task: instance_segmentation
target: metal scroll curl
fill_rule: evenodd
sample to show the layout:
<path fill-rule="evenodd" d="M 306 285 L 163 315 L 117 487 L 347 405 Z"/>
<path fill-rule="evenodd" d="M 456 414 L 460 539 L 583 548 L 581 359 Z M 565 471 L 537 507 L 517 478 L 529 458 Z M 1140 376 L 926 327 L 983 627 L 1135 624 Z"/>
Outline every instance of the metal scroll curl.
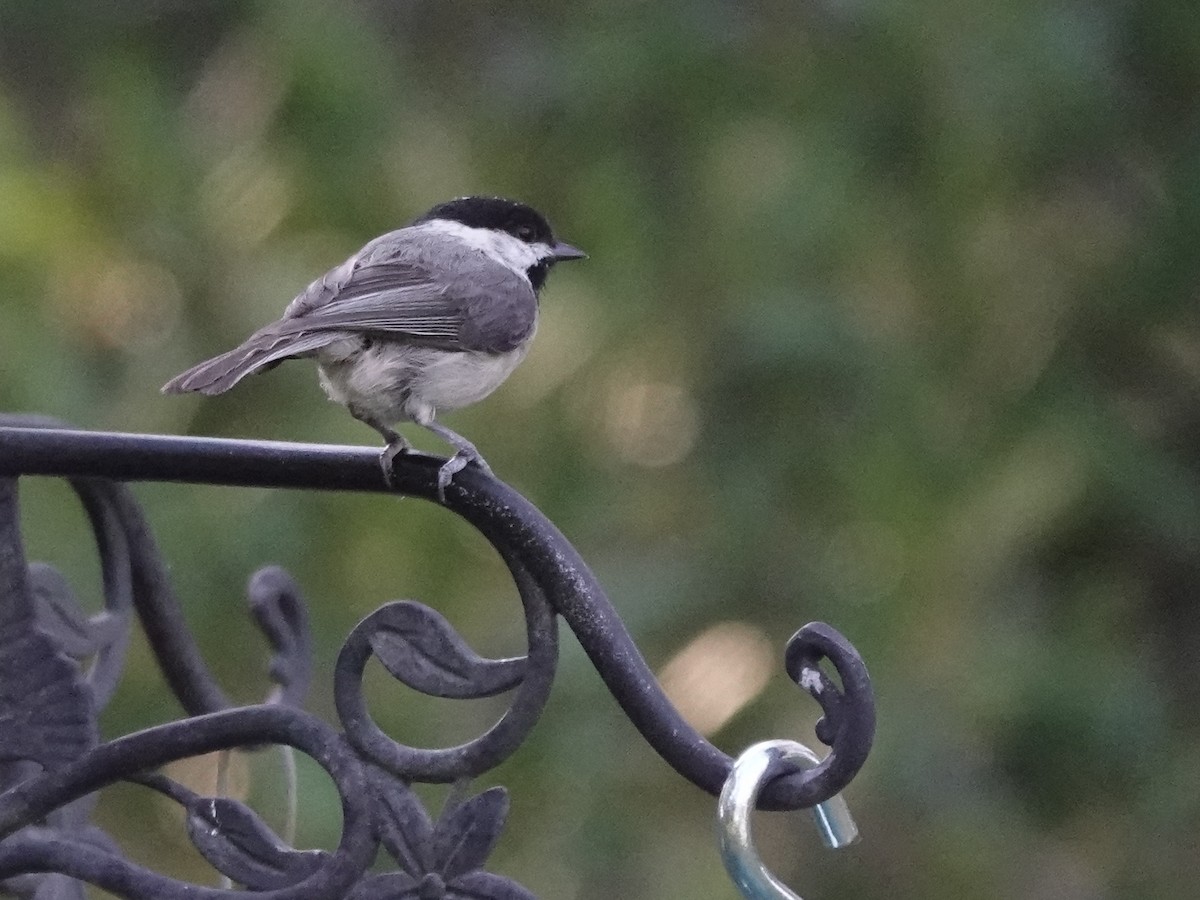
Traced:
<path fill-rule="evenodd" d="M 371 797 L 363 764 L 332 727 L 299 710 L 275 706 L 253 706 L 219 712 L 158 726 L 97 746 L 70 763 L 17 783 L 0 795 L 0 881 L 23 872 L 58 872 L 130 898 L 203 898 L 256 897 L 274 900 L 342 896 L 370 863 L 375 850 L 373 806 L 363 798 Z M 177 760 L 222 749 L 266 742 L 290 745 L 312 757 L 328 772 L 343 800 L 343 834 L 337 850 L 300 863 L 305 854 L 285 848 L 279 854 L 297 860 L 285 874 L 295 878 L 292 884 L 271 889 L 235 893 L 183 884 L 125 860 L 109 846 L 60 829 L 30 827 L 55 810 L 116 781 L 141 778 L 144 771 Z M 267 841 L 248 833 L 246 815 L 237 816 L 229 800 L 209 798 L 188 809 L 190 818 L 209 810 L 208 846 L 220 841 L 236 845 L 242 859 L 251 858 Z M 205 853 L 212 863 L 215 854 Z"/>
<path fill-rule="evenodd" d="M 414 601 L 398 601 L 385 605 L 366 617 L 350 634 L 337 660 L 334 686 L 336 707 L 349 739 L 364 756 L 382 768 L 402 778 L 431 783 L 444 783 L 477 776 L 499 765 L 519 747 L 538 720 L 550 692 L 557 662 L 557 623 L 551 606 L 525 570 L 510 557 L 506 557 L 524 604 L 529 651 L 525 657 L 495 660 L 479 657 L 438 612 Z M 373 653 L 393 677 L 415 690 L 433 696 L 454 699 L 475 699 L 493 696 L 515 688 L 517 693 L 503 717 L 483 735 L 462 745 L 443 749 L 423 749 L 406 746 L 383 733 L 369 716 L 362 691 L 362 677 L 366 661 Z"/>
<path fill-rule="evenodd" d="M 334 695 L 343 735 L 299 709 L 313 674 L 307 616 L 298 588 L 285 571 L 271 566 L 253 576 L 248 591 L 252 612 L 272 649 L 270 673 L 275 686 L 263 705 L 234 709 L 211 676 L 192 638 L 144 515 L 123 481 L 145 480 L 386 493 L 374 449 L 69 431 L 45 420 L 6 422 L 0 416 L 0 501 L 0 562 L 0 636 L 54 649 L 55 673 L 80 722 L 80 740 L 66 753 L 10 752 L 0 769 L 0 886 L 26 895 L 76 897 L 74 892 L 52 893 L 30 873 L 59 873 L 131 897 L 529 897 L 523 887 L 482 869 L 507 813 L 507 795 L 499 787 L 464 798 L 465 783 L 508 759 L 534 727 L 547 701 L 557 662 L 557 618 L 562 616 L 633 725 L 675 771 L 716 797 L 734 762 L 690 727 L 666 697 L 592 572 L 554 525 L 514 490 L 472 468 L 460 472 L 446 492 L 445 505 L 480 531 L 507 563 L 523 605 L 529 647 L 522 658 L 490 659 L 478 655 L 441 614 L 411 599 L 388 603 L 366 617 L 345 640 L 334 671 Z M 324 764 L 341 793 L 345 823 L 342 842 L 332 854 L 287 847 L 249 808 L 221 798 L 200 798 L 150 770 L 164 762 L 215 749 L 275 743 L 296 747 Z M 780 809 L 814 806 L 841 791 L 863 765 L 873 737 L 874 704 L 866 669 L 853 646 L 829 626 L 813 622 L 793 635 L 784 658 L 787 672 L 823 709 L 817 735 L 831 750 L 817 767 L 779 776 L 761 790 L 759 807 Z M 135 780 L 175 800 L 187 809 L 193 840 L 212 866 L 248 890 L 235 894 L 180 884 L 126 862 L 78 811 L 93 791 L 120 779 Z M 33 474 L 67 477 L 77 488 L 95 528 L 105 584 L 106 610 L 97 620 L 71 612 L 70 591 L 57 572 L 24 563 L 15 511 L 16 479 Z M 408 687 L 433 696 L 467 700 L 512 691 L 511 705 L 491 729 L 461 746 L 433 749 L 410 747 L 379 730 L 366 707 L 361 679 L 371 656 Z M 127 622 L 135 610 L 169 684 L 190 718 L 97 745 L 93 716 L 115 687 L 124 641 L 111 622 Z M 438 458 L 406 455 L 394 478 L 397 492 L 436 501 Z M 455 800 L 435 823 L 407 787 L 410 782 L 456 782 Z M 366 865 L 381 846 L 399 866 L 393 873 L 364 874 Z M 86 678 L 77 669 L 85 656 L 94 660 Z M 67 826 L 64 810 L 78 810 Z"/>

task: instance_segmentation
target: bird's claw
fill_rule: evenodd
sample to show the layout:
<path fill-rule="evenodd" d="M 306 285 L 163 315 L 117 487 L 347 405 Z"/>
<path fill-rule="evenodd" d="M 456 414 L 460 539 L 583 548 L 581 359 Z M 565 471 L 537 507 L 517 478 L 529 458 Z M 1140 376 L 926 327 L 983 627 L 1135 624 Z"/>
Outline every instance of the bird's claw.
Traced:
<path fill-rule="evenodd" d="M 475 449 L 458 449 L 453 456 L 449 459 L 439 468 L 437 476 L 437 495 L 440 503 L 446 504 L 445 491 L 456 474 L 464 469 L 468 464 L 473 463 L 490 477 L 494 477 L 492 470 L 480 454 Z"/>
<path fill-rule="evenodd" d="M 402 439 L 388 443 L 379 457 L 379 462 L 384 481 L 390 490 L 395 490 L 397 486 L 395 476 L 394 466 L 396 457 L 409 451 L 412 447 L 405 441 Z"/>

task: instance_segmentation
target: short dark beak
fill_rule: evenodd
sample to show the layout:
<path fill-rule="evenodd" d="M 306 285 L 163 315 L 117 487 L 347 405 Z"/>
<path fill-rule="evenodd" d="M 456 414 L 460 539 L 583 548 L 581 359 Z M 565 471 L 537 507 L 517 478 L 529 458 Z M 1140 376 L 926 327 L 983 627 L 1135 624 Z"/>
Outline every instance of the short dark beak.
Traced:
<path fill-rule="evenodd" d="M 551 249 L 554 255 L 555 261 L 567 261 L 587 258 L 587 254 L 581 250 L 567 243 L 561 241 L 554 244 Z"/>

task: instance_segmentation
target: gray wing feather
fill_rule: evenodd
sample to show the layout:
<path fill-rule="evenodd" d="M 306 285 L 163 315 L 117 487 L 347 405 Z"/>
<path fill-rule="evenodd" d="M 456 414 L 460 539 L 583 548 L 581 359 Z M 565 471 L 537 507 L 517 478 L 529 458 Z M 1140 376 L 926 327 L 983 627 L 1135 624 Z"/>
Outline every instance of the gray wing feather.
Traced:
<path fill-rule="evenodd" d="M 285 359 L 310 353 L 342 337 L 334 331 L 295 335 L 278 334 L 276 323 L 255 333 L 237 348 L 205 361 L 177 376 L 163 386 L 162 393 L 199 392 L 208 395 L 220 394 L 230 389 L 246 376 L 264 370 Z"/>
<path fill-rule="evenodd" d="M 280 333 L 297 334 L 319 331 L 364 332 L 446 350 L 504 353 L 513 349 L 533 331 L 538 304 L 532 288 L 526 280 L 486 258 L 486 265 L 456 273 L 452 279 L 440 279 L 420 265 L 388 261 L 367 263 L 352 269 L 332 292 L 328 277 L 312 285 L 291 307 L 304 310 L 279 322 Z M 299 302 L 320 291 L 323 303 Z"/>
<path fill-rule="evenodd" d="M 442 350 L 502 353 L 515 349 L 533 333 L 537 315 L 537 296 L 528 280 L 469 247 L 453 251 L 406 239 L 401 232 L 393 232 L 371 241 L 357 254 L 313 282 L 289 304 L 282 319 L 259 330 L 238 347 L 189 369 L 163 386 L 165 393 L 196 391 L 213 395 L 229 389 L 243 378 L 292 357 L 308 355 L 351 334 L 362 333 Z"/>

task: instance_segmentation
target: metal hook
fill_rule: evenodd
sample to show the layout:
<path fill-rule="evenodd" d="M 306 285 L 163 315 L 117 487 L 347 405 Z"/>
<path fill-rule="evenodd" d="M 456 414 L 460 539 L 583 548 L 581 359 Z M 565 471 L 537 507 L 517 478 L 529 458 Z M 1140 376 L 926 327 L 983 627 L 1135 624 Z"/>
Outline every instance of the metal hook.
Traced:
<path fill-rule="evenodd" d="M 750 832 L 750 818 L 764 784 L 786 767 L 813 768 L 821 762 L 820 758 L 802 743 L 786 740 L 773 740 L 752 745 L 737 758 L 727 779 L 718 802 L 718 842 L 725 867 L 742 894 L 749 900 L 803 900 L 767 870 L 756 852 Z M 843 848 L 858 839 L 858 830 L 841 795 L 836 795 L 811 809 L 824 843 L 832 849 Z"/>

